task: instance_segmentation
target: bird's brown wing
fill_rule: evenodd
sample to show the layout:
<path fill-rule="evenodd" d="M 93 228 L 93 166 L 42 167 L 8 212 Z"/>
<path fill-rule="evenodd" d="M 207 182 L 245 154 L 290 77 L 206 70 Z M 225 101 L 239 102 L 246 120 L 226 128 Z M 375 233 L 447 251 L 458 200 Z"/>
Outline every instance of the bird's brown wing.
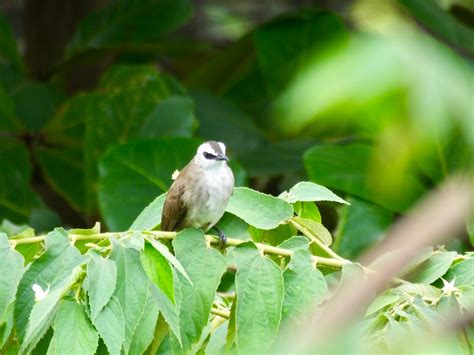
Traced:
<path fill-rule="evenodd" d="M 167 194 L 162 213 L 161 226 L 161 231 L 173 231 L 179 224 L 184 218 L 186 214 L 186 207 L 182 198 L 184 187 L 183 180 L 178 178 L 172 185 Z"/>

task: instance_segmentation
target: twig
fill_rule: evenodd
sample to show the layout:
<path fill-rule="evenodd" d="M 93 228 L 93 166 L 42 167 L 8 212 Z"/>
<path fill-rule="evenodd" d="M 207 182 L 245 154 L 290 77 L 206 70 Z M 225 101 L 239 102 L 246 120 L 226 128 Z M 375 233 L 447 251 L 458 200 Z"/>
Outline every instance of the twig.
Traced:
<path fill-rule="evenodd" d="M 210 312 L 213 314 L 223 318 L 228 319 L 230 318 L 230 312 L 226 310 L 214 308 L 213 309 L 212 307 Z"/>
<path fill-rule="evenodd" d="M 316 244 L 325 252 L 332 257 L 339 260 L 346 262 L 348 262 L 349 261 L 345 259 L 340 256 L 331 249 L 321 241 L 312 234 L 308 229 L 292 219 L 290 219 L 289 222 L 291 224 L 298 230 L 311 240 L 312 242 Z"/>
<path fill-rule="evenodd" d="M 86 235 L 80 234 L 69 234 L 70 239 L 75 241 L 84 240 L 99 240 L 108 239 L 114 236 L 118 238 L 122 238 L 131 235 L 131 232 L 109 232 Z M 294 251 L 287 249 L 259 243 L 255 243 L 258 249 L 267 254 L 277 255 L 286 257 L 290 257 Z M 316 256 L 312 256 L 312 260 L 315 264 L 340 269 L 345 264 L 351 261 Z M 155 239 L 171 240 L 175 238 L 177 234 L 176 232 L 152 231 L 142 231 L 142 233 Z M 18 239 L 9 239 L 12 247 L 22 244 L 39 243 L 45 241 L 46 235 L 33 237 Z M 225 246 L 237 246 L 248 241 L 239 239 L 227 238 Z M 212 244 L 216 244 L 220 243 L 218 239 L 211 235 L 206 235 L 207 241 Z"/>

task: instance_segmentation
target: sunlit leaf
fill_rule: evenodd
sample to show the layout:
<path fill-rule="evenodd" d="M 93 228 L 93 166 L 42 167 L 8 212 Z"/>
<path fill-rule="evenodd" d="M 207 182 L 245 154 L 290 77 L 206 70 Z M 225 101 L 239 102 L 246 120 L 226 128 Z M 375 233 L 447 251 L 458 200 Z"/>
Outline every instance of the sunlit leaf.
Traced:
<path fill-rule="evenodd" d="M 54 351 L 50 352 L 48 349 L 48 354 L 66 354 L 64 353 L 91 355 L 95 354 L 99 338 L 97 332 L 86 315 L 84 306 L 79 304 L 75 301 L 68 300 L 64 300 L 60 305 L 53 324 L 54 332 Z"/>
<path fill-rule="evenodd" d="M 150 280 L 174 303 L 173 272 L 166 258 L 155 248 L 147 243 L 146 243 L 143 251 L 140 255 L 141 263 Z"/>
<path fill-rule="evenodd" d="M 259 353 L 267 351 L 276 338 L 281 318 L 284 288 L 283 283 L 282 271 L 273 261 L 261 255 L 253 243 L 248 242 L 238 246 L 234 252 L 237 266 L 236 283 L 237 302 L 236 315 L 236 340 L 238 352 L 245 353 Z"/>
<path fill-rule="evenodd" d="M 133 336 L 138 325 L 145 310 L 146 303 L 150 282 L 141 265 L 139 252 L 132 248 L 126 248 L 119 242 L 112 240 L 113 244 L 112 253 L 110 257 L 115 263 L 117 268 L 117 280 L 114 295 L 118 300 L 122 308 L 125 324 L 125 336 L 123 346 L 124 350 L 128 352 L 131 345 Z"/>
<path fill-rule="evenodd" d="M 109 301 L 115 289 L 117 273 L 117 269 L 115 263 L 111 260 L 98 257 L 93 257 L 89 263 L 87 269 L 88 291 L 90 311 L 92 320 L 96 318 L 99 313 Z"/>
<path fill-rule="evenodd" d="M 12 302 L 14 302 L 17 288 L 24 271 L 24 257 L 11 247 L 6 234 L 0 232 L 0 327 L 7 321 L 7 316 L 11 307 Z"/>
<path fill-rule="evenodd" d="M 455 286 L 474 286 L 474 258 L 469 258 L 458 263 L 453 266 L 446 274 L 443 278 L 449 281 L 455 280 Z"/>
<path fill-rule="evenodd" d="M 226 266 L 223 256 L 216 250 L 208 246 L 202 231 L 194 229 L 181 231 L 173 241 L 173 245 L 177 259 L 180 261 L 189 276 L 191 283 L 179 273 L 178 276 L 180 293 L 179 310 L 181 334 L 183 346 L 183 350 L 187 350 L 191 345 L 199 340 L 203 329 L 208 322 L 210 309 L 214 301 L 216 289 L 225 270 Z"/>
<path fill-rule="evenodd" d="M 446 273 L 450 267 L 453 261 L 457 254 L 456 252 L 441 252 L 437 253 L 434 253 L 431 257 L 416 268 L 413 275 L 410 279 L 412 282 L 419 283 L 431 284 Z"/>
<path fill-rule="evenodd" d="M 112 296 L 107 304 L 99 313 L 93 322 L 100 336 L 103 340 L 110 354 L 117 355 L 121 353 L 122 345 L 125 339 L 125 321 L 121 305 L 116 297 Z"/>
<path fill-rule="evenodd" d="M 345 204 L 350 204 L 338 196 L 328 189 L 323 186 L 310 182 L 303 181 L 298 183 L 294 186 L 286 193 L 284 192 L 280 197 L 284 199 L 288 202 L 293 203 L 299 201 L 331 201 L 340 203 Z"/>
<path fill-rule="evenodd" d="M 164 193 L 154 199 L 150 204 L 145 207 L 142 211 L 136 218 L 133 223 L 130 227 L 131 230 L 152 230 L 161 223 L 161 217 L 164 203 L 166 198 L 166 194 Z"/>
<path fill-rule="evenodd" d="M 288 220 L 293 214 L 293 209 L 291 205 L 280 199 L 243 187 L 235 188 L 226 210 L 240 218 L 249 224 L 255 227 L 266 230 L 275 228 L 280 224 Z"/>
<path fill-rule="evenodd" d="M 291 260 L 287 267 L 283 273 L 284 283 L 284 296 L 282 314 L 283 319 L 297 315 L 311 305 L 318 305 L 322 302 L 326 295 L 327 289 L 327 284 L 325 279 L 321 272 L 314 267 L 310 253 L 306 250 L 295 250 L 292 255 Z"/>
<path fill-rule="evenodd" d="M 69 239 L 66 232 L 60 228 L 46 235 L 46 248 L 45 252 L 41 257 L 31 264 L 21 280 L 17 291 L 15 308 L 16 330 L 21 340 L 24 337 L 26 332 L 31 310 L 35 304 L 35 296 L 32 288 L 33 284 L 37 284 L 44 290 L 48 289 L 53 290 L 57 287 L 63 287 L 65 283 L 69 278 L 72 271 L 77 265 L 78 262 L 82 262 L 79 251 L 75 247 L 70 244 Z M 59 298 L 53 302 L 53 307 L 57 302 Z"/>

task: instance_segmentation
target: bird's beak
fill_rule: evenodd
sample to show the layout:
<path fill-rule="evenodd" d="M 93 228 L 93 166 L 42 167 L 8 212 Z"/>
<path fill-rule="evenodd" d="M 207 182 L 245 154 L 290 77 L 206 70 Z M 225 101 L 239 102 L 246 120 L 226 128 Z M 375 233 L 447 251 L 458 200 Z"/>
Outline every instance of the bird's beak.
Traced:
<path fill-rule="evenodd" d="M 228 163 L 229 159 L 226 155 L 220 154 L 218 156 L 217 154 L 216 160 L 223 161 L 227 161 Z"/>

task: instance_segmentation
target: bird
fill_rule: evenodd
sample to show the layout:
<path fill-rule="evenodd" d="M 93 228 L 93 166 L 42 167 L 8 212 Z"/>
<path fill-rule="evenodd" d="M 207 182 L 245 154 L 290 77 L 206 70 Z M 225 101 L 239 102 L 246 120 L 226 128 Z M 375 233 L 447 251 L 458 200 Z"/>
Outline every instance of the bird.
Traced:
<path fill-rule="evenodd" d="M 226 235 L 215 226 L 223 215 L 233 191 L 234 183 L 234 176 L 227 163 L 229 159 L 226 155 L 226 147 L 223 142 L 207 141 L 199 146 L 196 153 L 192 159 L 178 174 L 168 191 L 162 212 L 161 221 L 161 231 L 179 231 L 186 228 L 201 228 L 205 233 L 212 228 L 216 229 L 221 244 L 226 244 Z"/>

